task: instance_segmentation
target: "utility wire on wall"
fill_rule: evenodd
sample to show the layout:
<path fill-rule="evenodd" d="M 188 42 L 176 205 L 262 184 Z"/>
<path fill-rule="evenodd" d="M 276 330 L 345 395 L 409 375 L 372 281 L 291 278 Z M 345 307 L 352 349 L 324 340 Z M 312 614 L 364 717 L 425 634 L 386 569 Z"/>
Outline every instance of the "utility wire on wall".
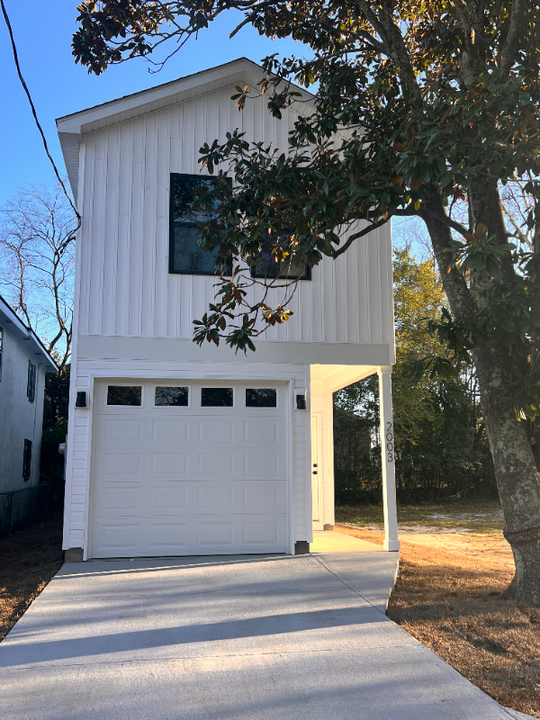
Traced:
<path fill-rule="evenodd" d="M 34 120 L 41 137 L 44 148 L 55 174 L 70 205 L 74 212 L 77 219 L 77 226 L 66 240 L 64 246 L 73 240 L 81 225 L 81 217 L 72 199 L 67 190 L 52 156 L 49 150 L 48 144 L 42 127 L 39 121 L 35 107 L 29 90 L 22 73 L 18 57 L 18 54 L 10 21 L 6 9 L 4 0 L 0 0 L 1 5 L 4 18 L 10 39 L 14 61 L 19 79 L 29 102 Z"/>

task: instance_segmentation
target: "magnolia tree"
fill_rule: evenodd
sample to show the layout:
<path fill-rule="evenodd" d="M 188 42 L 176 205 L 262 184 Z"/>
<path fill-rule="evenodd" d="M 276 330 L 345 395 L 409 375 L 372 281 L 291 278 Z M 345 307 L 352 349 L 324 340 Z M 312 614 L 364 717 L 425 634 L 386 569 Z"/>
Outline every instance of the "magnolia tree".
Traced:
<path fill-rule="evenodd" d="M 252 94 L 265 93 L 269 110 L 275 117 L 298 98 L 293 82 L 315 90 L 311 114 L 301 114 L 290 135 L 288 152 L 277 153 L 263 144 L 249 144 L 233 127 L 225 143 L 210 140 L 201 150 L 201 163 L 217 178 L 199 203 L 217 208 L 217 217 L 201 230 L 201 247 L 217 250 L 223 263 L 233 265 L 233 278 L 224 278 L 209 312 L 196 325 L 195 340 L 225 341 L 240 350 L 253 349 L 252 338 L 258 332 L 257 315 L 270 324 L 288 320 L 287 299 L 294 287 L 285 287 L 280 305 L 269 307 L 266 296 L 256 305 L 246 304 L 246 279 L 239 267 L 260 263 L 265 253 L 281 266 L 281 274 L 298 263 L 317 264 L 324 256 L 337 257 L 363 233 L 388 222 L 392 216 L 418 216 L 426 225 L 450 307 L 437 325 L 439 336 L 457 358 L 470 358 L 475 366 L 505 520 L 505 535 L 513 550 L 516 572 L 507 593 L 520 601 L 540 607 L 540 486 L 538 456 L 533 443 L 540 399 L 540 266 L 538 156 L 540 141 L 537 108 L 539 104 L 540 5 L 530 0 L 350 0 L 195 0 L 154 2 L 149 0 L 88 0 L 79 6 L 79 29 L 72 42 L 76 59 L 98 75 L 109 65 L 140 55 L 157 59 L 159 46 L 175 51 L 222 13 L 233 8 L 244 13 L 239 26 L 250 24 L 266 37 L 290 37 L 302 44 L 310 58 L 270 56 L 263 61 L 265 74 L 257 88 L 238 87 L 236 100 L 240 110 Z M 526 208 L 526 227 L 516 226 L 503 213 L 500 190 L 511 180 L 519 207 Z M 224 181 L 223 171 L 235 174 L 233 188 Z M 343 227 L 352 229 L 346 242 L 339 240 Z"/>

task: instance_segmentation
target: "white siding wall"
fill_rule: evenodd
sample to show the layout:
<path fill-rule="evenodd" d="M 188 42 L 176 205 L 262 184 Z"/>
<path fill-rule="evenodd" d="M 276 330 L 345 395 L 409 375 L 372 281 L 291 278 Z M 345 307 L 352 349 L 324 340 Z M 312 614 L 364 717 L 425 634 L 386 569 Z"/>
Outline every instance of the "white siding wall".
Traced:
<path fill-rule="evenodd" d="M 80 202 L 83 218 L 79 247 L 81 254 L 81 288 L 78 332 L 85 335 L 192 338 L 192 319 L 202 316 L 213 293 L 214 278 L 168 274 L 169 237 L 169 191 L 170 173 L 197 173 L 199 150 L 204 141 L 225 137 L 225 132 L 237 127 L 246 132 L 246 139 L 264 139 L 278 147 L 287 148 L 287 136 L 295 117 L 291 110 L 281 122 L 269 117 L 264 100 L 250 101 L 241 115 L 230 100 L 235 88 L 231 86 L 106 127 L 88 126 L 83 137 L 83 155 Z M 336 261 L 326 259 L 313 270 L 313 281 L 301 282 L 291 307 L 295 314 L 289 322 L 266 331 L 267 340 L 365 344 L 392 343 L 391 277 L 389 230 L 381 229 L 353 244 L 347 253 Z"/>
<path fill-rule="evenodd" d="M 290 381 L 291 387 L 305 389 L 309 383 L 309 367 L 294 365 L 258 365 L 207 363 L 160 363 L 159 362 L 101 361 L 79 361 L 73 383 L 77 390 L 87 390 L 88 407 L 83 409 L 74 408 L 71 402 L 66 475 L 67 479 L 63 549 L 87 547 L 87 516 L 89 504 L 89 486 L 91 467 L 93 388 L 94 378 L 173 378 L 177 380 L 183 378 L 204 377 L 209 380 L 225 378 L 233 380 L 264 379 Z M 294 531 L 293 540 L 311 540 L 309 445 L 307 434 L 309 430 L 309 411 L 299 411 L 292 408 L 292 426 L 290 430 L 290 441 L 291 454 L 289 465 L 292 476 L 291 500 Z"/>

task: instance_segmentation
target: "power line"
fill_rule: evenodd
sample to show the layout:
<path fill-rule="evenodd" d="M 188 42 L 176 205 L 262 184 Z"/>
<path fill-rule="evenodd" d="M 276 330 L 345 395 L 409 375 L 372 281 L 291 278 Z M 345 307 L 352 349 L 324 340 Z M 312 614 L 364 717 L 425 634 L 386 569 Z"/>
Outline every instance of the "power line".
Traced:
<path fill-rule="evenodd" d="M 27 97 L 30 105 L 32 114 L 41 137 L 45 151 L 64 193 L 74 212 L 78 222 L 77 226 L 71 236 L 67 239 L 66 244 L 74 237 L 81 225 L 81 217 L 70 196 L 67 190 L 52 156 L 49 150 L 48 144 L 42 127 L 39 121 L 37 114 L 30 92 L 23 76 L 18 57 L 18 54 L 10 21 L 7 12 L 5 5 L 4 0 L 0 0 L 0 3 L 10 39 L 14 61 L 19 79 Z"/>

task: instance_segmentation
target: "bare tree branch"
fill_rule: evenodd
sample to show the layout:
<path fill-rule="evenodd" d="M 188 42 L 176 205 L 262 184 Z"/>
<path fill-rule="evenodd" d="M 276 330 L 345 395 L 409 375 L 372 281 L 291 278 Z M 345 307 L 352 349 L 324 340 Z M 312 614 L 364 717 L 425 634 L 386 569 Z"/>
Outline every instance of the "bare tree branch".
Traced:
<path fill-rule="evenodd" d="M 0 288 L 14 308 L 23 318 L 26 324 L 40 336 L 49 352 L 53 353 L 58 364 L 62 367 L 69 358 L 72 338 L 72 298 L 74 267 L 74 231 L 77 221 L 63 194 L 61 187 L 57 185 L 53 192 L 47 187 L 33 187 L 22 191 L 0 209 L 0 265 L 3 269 L 0 279 Z"/>
<path fill-rule="evenodd" d="M 389 220 L 381 220 L 378 222 L 370 225 L 363 229 L 363 230 L 353 234 L 347 240 L 340 248 L 332 252 L 332 256 L 334 259 L 346 252 L 353 242 L 358 239 L 381 227 L 386 224 Z"/>

